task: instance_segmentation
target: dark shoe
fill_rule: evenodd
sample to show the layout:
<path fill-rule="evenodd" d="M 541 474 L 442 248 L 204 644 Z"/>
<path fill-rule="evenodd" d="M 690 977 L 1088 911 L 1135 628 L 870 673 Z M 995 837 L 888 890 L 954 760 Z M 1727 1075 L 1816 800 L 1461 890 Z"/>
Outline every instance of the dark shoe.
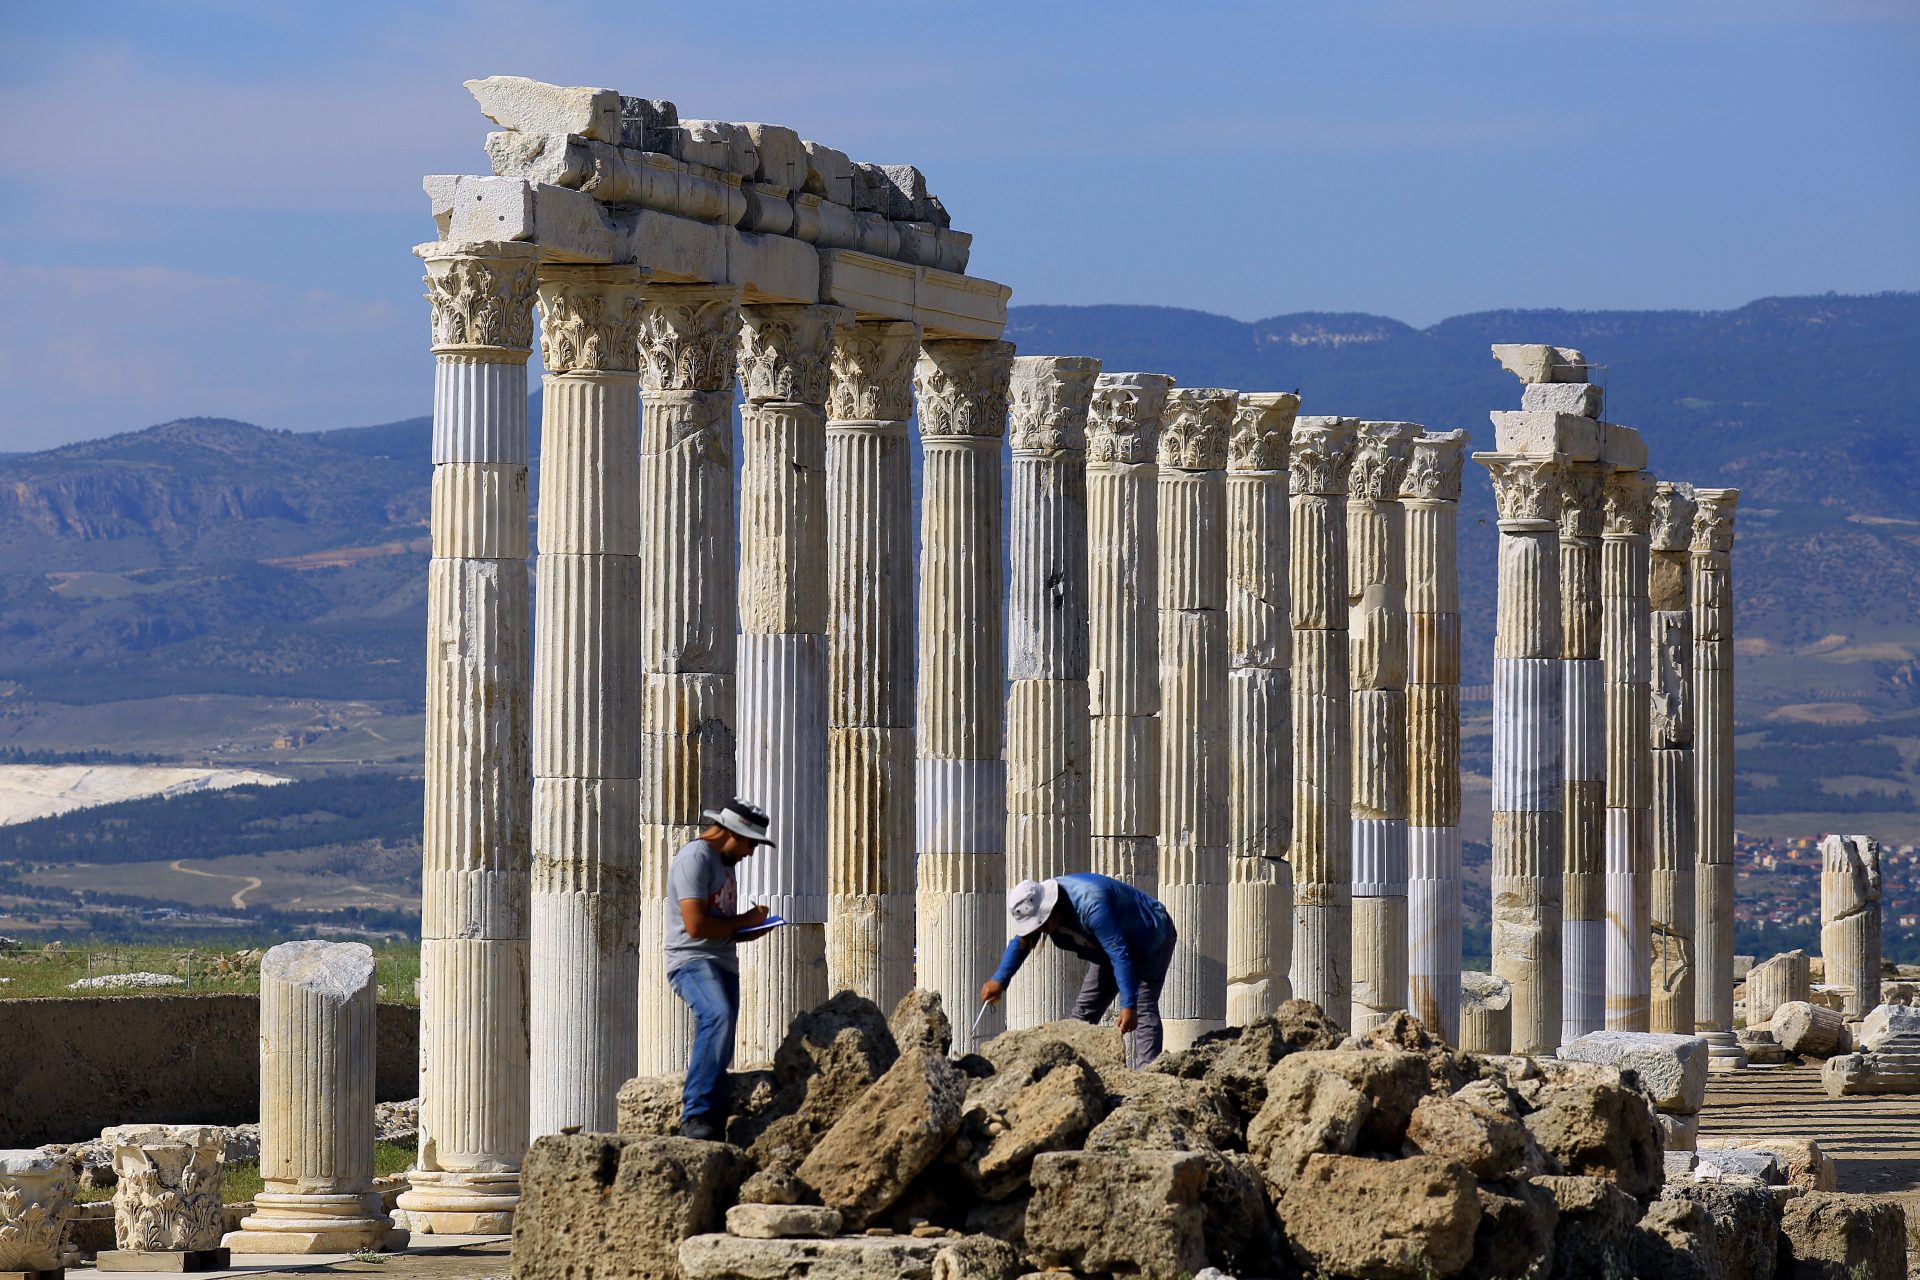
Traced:
<path fill-rule="evenodd" d="M 717 1126 L 710 1120 L 704 1117 L 692 1117 L 682 1121 L 680 1127 L 680 1137 L 706 1141 L 719 1141 L 722 1136 Z"/>

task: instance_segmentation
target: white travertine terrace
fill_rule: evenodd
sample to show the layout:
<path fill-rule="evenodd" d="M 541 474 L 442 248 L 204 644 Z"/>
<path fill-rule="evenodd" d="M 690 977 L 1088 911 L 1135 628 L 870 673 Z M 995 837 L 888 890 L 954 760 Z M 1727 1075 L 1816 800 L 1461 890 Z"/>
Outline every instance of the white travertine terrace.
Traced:
<path fill-rule="evenodd" d="M 1656 485 L 1651 505 L 1649 590 L 1651 663 L 1649 721 L 1652 826 L 1651 973 L 1650 1031 L 1667 1034 L 1694 1033 L 1696 872 L 1695 859 L 1693 640 L 1689 554 L 1694 505 L 1690 487 L 1663 480 Z"/>

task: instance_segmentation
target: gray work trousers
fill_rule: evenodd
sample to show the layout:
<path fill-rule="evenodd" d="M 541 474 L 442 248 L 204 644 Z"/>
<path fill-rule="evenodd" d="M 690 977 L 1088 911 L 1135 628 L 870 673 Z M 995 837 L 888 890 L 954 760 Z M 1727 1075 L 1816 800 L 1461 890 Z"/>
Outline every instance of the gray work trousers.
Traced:
<path fill-rule="evenodd" d="M 1134 1002 L 1137 1024 L 1130 1037 L 1129 1066 L 1135 1069 L 1145 1068 L 1161 1055 L 1163 1043 L 1163 1031 L 1158 1003 L 1173 953 L 1174 941 L 1170 939 L 1161 951 L 1136 963 L 1135 974 L 1137 985 Z M 1111 963 L 1089 963 L 1071 1017 L 1087 1023 L 1099 1023 L 1119 992 Z"/>

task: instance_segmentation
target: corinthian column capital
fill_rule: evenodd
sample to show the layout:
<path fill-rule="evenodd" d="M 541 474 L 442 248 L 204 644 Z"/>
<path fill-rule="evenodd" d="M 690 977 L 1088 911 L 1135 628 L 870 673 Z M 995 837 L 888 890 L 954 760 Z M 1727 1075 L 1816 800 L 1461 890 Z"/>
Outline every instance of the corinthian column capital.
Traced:
<path fill-rule="evenodd" d="M 468 354 L 480 359 L 524 360 L 531 349 L 533 332 L 532 311 L 536 290 L 536 269 L 542 252 L 537 245 L 514 242 L 454 243 L 435 242 L 415 247 L 426 266 L 427 299 L 430 303 L 433 351 L 437 354 Z"/>
<path fill-rule="evenodd" d="M 923 438 L 959 437 L 996 438 L 1005 436 L 1009 381 L 1015 346 L 1003 341 L 951 339 L 925 342 L 915 369 L 919 429 Z"/>
<path fill-rule="evenodd" d="M 1473 457 L 1488 468 L 1494 487 L 1499 520 L 1503 525 L 1534 526 L 1543 529 L 1553 527 L 1559 519 L 1563 497 L 1564 459 L 1558 454 L 1525 455 L 1519 454 L 1477 453 Z"/>
<path fill-rule="evenodd" d="M 1299 406 L 1299 396 L 1294 393 L 1241 393 L 1234 411 L 1228 446 L 1227 468 L 1231 472 L 1253 473 L 1286 470 L 1289 441 Z"/>
<path fill-rule="evenodd" d="M 1158 442 L 1157 460 L 1160 466 L 1198 471 L 1224 469 L 1227 457 L 1227 444 L 1237 403 L 1237 392 L 1216 388 L 1175 388 L 1169 392 Z"/>
<path fill-rule="evenodd" d="M 1733 544 L 1735 509 L 1739 495 L 1738 489 L 1715 489 L 1697 488 L 1692 492 L 1697 506 L 1692 523 L 1690 550 L 1698 554 L 1730 551 Z"/>
<path fill-rule="evenodd" d="M 1311 416 L 1297 419 L 1290 441 L 1289 462 L 1291 491 L 1293 495 L 1339 496 L 1346 494 L 1355 448 L 1358 421 L 1339 417 Z"/>
<path fill-rule="evenodd" d="M 1173 379 L 1159 373 L 1102 373 L 1097 377 L 1089 413 L 1088 450 L 1089 462 L 1131 464 L 1154 461 L 1157 449 L 1157 439 Z"/>
<path fill-rule="evenodd" d="M 1009 390 L 1009 428 L 1013 452 L 1046 456 L 1085 452 L 1088 414 L 1100 362 L 1090 357 L 1024 356 L 1013 359 Z"/>
<path fill-rule="evenodd" d="M 1400 488 L 1400 498 L 1454 502 L 1460 500 L 1467 433 L 1459 429 L 1445 432 L 1422 435 L 1411 443 L 1408 463 Z"/>
<path fill-rule="evenodd" d="M 1600 464 L 1568 461 L 1563 464 L 1561 475 L 1561 497 L 1559 513 L 1560 535 L 1562 539 L 1598 538 L 1601 534 L 1606 472 Z"/>
<path fill-rule="evenodd" d="M 911 322 L 881 322 L 865 321 L 837 330 L 832 350 L 828 402 L 830 419 L 841 421 L 879 421 L 904 422 L 912 413 L 912 373 L 920 346 L 920 330 Z"/>
<path fill-rule="evenodd" d="M 539 270 L 538 283 L 542 316 L 541 339 L 542 358 L 548 373 L 634 373 L 638 367 L 643 285 L 650 273 L 636 266 L 594 266 L 546 265 Z"/>
<path fill-rule="evenodd" d="M 1656 483 L 1650 504 L 1649 533 L 1652 549 L 1658 551 L 1684 552 L 1689 549 L 1696 504 L 1690 486 L 1678 482 L 1662 481 Z"/>
<path fill-rule="evenodd" d="M 649 289 L 643 301 L 639 342 L 643 390 L 650 393 L 674 391 L 717 392 L 731 388 L 741 319 L 736 288 L 698 285 L 665 285 Z"/>
<path fill-rule="evenodd" d="M 1603 535 L 1610 539 L 1645 539 L 1648 535 L 1651 504 L 1656 483 L 1652 475 L 1644 471 L 1610 473 L 1605 479 Z"/>
<path fill-rule="evenodd" d="M 1354 454 L 1348 482 L 1349 497 L 1377 501 L 1397 500 L 1410 459 L 1412 442 L 1421 434 L 1421 427 L 1413 423 L 1364 421 L 1358 425 Z"/>
<path fill-rule="evenodd" d="M 836 333 L 854 320 L 851 310 L 831 306 L 776 304 L 743 307 L 737 372 L 743 393 L 749 401 L 780 401 L 819 406 L 827 403 L 832 376 Z"/>

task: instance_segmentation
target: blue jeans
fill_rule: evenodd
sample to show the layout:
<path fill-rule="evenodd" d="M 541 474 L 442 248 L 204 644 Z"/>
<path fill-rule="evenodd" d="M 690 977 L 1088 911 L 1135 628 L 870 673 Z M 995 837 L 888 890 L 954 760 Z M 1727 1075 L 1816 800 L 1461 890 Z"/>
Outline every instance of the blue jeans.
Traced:
<path fill-rule="evenodd" d="M 676 994 L 694 1011 L 696 1032 L 684 1084 L 682 1123 L 702 1119 L 724 1133 L 731 1102 L 731 1085 L 728 1073 L 734 1057 L 735 1026 L 740 999 L 738 974 L 713 960 L 690 960 L 669 973 L 669 981 Z"/>

